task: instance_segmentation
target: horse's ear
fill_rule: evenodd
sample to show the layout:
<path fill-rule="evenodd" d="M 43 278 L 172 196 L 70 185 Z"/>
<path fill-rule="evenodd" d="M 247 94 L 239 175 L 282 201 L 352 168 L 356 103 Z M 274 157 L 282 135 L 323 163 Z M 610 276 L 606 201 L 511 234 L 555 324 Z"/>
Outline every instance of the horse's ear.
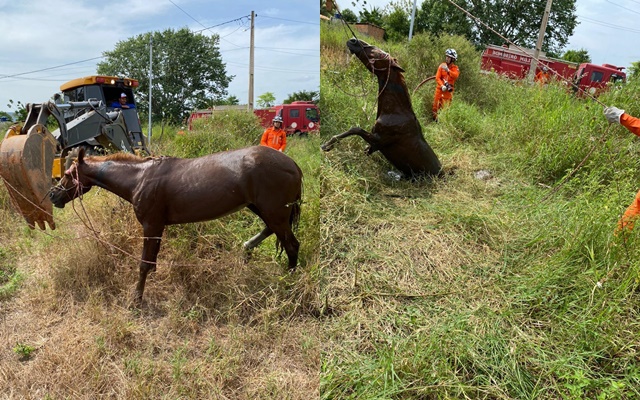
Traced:
<path fill-rule="evenodd" d="M 396 68 L 401 72 L 405 72 L 405 71 L 398 63 L 396 58 L 392 58 L 391 65 L 392 67 Z"/>
<path fill-rule="evenodd" d="M 80 146 L 78 151 L 77 162 L 78 164 L 82 164 L 84 161 L 85 152 L 85 148 L 82 146 Z"/>

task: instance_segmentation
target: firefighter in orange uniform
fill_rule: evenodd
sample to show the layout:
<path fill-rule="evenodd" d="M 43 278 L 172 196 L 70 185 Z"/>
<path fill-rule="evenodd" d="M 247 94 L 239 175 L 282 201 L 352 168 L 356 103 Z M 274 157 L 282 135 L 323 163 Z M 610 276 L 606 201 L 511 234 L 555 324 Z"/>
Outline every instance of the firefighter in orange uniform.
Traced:
<path fill-rule="evenodd" d="M 534 79 L 535 82 L 541 85 L 545 85 L 549 82 L 550 76 L 549 71 L 547 66 L 542 66 L 542 68 L 536 75 Z"/>
<path fill-rule="evenodd" d="M 260 143 L 261 145 L 270 147 L 282 152 L 285 150 L 286 144 L 286 131 L 282 127 L 282 118 L 279 116 L 275 116 L 272 122 L 273 126 L 266 129 L 263 134 Z"/>
<path fill-rule="evenodd" d="M 606 119 L 611 123 L 617 123 L 622 125 L 635 135 L 640 136 L 640 118 L 637 118 L 625 113 L 625 111 L 614 107 L 605 107 L 604 112 Z M 640 190 L 636 195 L 635 199 L 632 203 L 626 210 L 618 223 L 618 230 L 626 228 L 632 230 L 636 219 L 637 219 L 640 214 Z"/>
<path fill-rule="evenodd" d="M 453 49 L 447 49 L 445 52 L 445 62 L 439 65 L 438 69 L 435 76 L 436 86 L 432 111 L 433 120 L 437 122 L 437 116 L 438 112 L 445 103 L 449 103 L 452 99 L 455 82 L 459 76 L 460 72 L 458 67 L 454 64 L 457 59 L 457 52 Z"/>

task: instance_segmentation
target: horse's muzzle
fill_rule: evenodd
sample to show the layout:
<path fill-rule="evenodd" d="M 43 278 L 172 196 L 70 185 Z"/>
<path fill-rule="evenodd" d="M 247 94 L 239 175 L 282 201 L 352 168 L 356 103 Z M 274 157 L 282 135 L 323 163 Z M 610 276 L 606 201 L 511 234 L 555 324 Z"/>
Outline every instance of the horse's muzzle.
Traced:
<path fill-rule="evenodd" d="M 49 194 L 49 198 L 53 205 L 58 208 L 63 208 L 67 202 L 71 200 L 66 191 L 60 189 L 56 187 L 51 187 Z"/>

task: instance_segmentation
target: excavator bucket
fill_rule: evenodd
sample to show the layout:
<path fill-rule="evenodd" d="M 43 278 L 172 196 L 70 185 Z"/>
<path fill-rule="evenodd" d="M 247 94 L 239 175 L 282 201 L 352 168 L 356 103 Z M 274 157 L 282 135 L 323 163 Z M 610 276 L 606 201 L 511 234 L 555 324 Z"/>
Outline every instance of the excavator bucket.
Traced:
<path fill-rule="evenodd" d="M 0 145 L 0 175 L 7 188 L 12 202 L 16 208 L 24 217 L 30 228 L 34 229 L 36 222 L 41 230 L 45 230 L 45 220 L 51 229 L 55 229 L 55 224 L 53 218 L 52 204 L 48 196 L 49 191 L 52 185 L 52 170 L 57 141 L 44 125 L 36 124 L 31 127 L 26 134 L 21 134 L 19 126 L 11 126 Z"/>

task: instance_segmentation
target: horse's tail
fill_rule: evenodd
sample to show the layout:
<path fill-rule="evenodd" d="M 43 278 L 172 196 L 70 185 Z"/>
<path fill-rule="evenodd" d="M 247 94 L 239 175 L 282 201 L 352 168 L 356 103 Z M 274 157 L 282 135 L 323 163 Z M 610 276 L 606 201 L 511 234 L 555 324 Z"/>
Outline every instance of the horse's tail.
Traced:
<path fill-rule="evenodd" d="M 292 232 L 297 230 L 299 224 L 301 212 L 301 206 L 304 188 L 302 172 L 297 165 L 300 176 L 300 187 L 295 199 L 292 203 L 287 204 L 286 206 L 291 208 L 291 214 L 290 212 L 289 222 Z M 281 254 L 284 249 L 280 240 L 276 238 L 276 249 L 278 254 Z"/>
<path fill-rule="evenodd" d="M 292 209 L 290 217 L 290 225 L 292 230 L 296 230 L 298 226 L 300 218 L 302 198 L 304 189 L 302 171 L 300 171 L 300 189 L 297 196 L 295 201 L 291 205 Z"/>

